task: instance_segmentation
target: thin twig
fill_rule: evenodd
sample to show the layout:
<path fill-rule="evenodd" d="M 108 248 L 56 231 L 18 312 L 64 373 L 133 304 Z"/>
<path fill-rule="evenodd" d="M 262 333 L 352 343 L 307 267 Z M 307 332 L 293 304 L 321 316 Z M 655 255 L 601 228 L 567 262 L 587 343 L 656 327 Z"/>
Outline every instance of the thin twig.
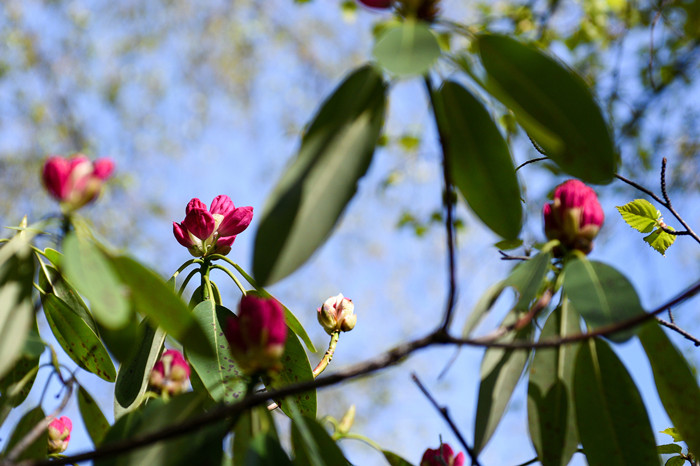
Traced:
<path fill-rule="evenodd" d="M 528 160 L 519 165 L 515 170 L 516 172 L 520 170 L 523 167 L 529 164 L 534 163 L 545 160 L 546 160 L 550 157 L 545 156 L 543 157 L 541 157 Z"/>
<path fill-rule="evenodd" d="M 435 408 L 442 416 L 467 452 L 472 460 L 472 466 L 480 466 L 478 459 L 478 454 L 468 445 L 463 436 L 449 415 L 447 406 L 440 406 L 435 399 L 421 382 L 415 373 L 412 373 L 411 377 L 418 387 Z"/>
<path fill-rule="evenodd" d="M 688 340 L 692 342 L 696 347 L 700 346 L 700 340 L 678 326 L 672 322 L 668 322 L 656 316 L 656 320 L 662 325 L 678 333 Z"/>
<path fill-rule="evenodd" d="M 531 259 L 531 257 L 525 256 L 520 256 L 510 255 L 501 250 L 497 251 L 502 255 L 501 260 L 515 260 L 526 261 Z"/>

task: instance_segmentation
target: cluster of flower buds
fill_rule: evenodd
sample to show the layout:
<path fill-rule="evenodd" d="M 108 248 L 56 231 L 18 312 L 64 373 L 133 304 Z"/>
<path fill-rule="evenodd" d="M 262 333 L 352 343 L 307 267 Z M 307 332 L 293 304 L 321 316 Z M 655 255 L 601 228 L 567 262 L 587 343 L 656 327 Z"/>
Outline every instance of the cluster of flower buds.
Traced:
<path fill-rule="evenodd" d="M 455 456 L 452 448 L 447 443 L 443 443 L 436 449 L 427 449 L 423 455 L 419 466 L 463 466 L 465 461 L 465 454 L 462 452 Z"/>
<path fill-rule="evenodd" d="M 42 174 L 43 182 L 50 195 L 60 202 L 62 209 L 69 212 L 77 209 L 92 201 L 98 197 L 102 190 L 104 182 L 113 173 L 114 165 L 110 159 L 102 159 L 92 162 L 85 155 L 77 154 L 69 158 L 54 156 L 50 157 L 44 164 Z"/>
<path fill-rule="evenodd" d="M 326 300 L 321 307 L 317 309 L 317 317 L 320 324 L 329 335 L 341 331 L 346 332 L 352 330 L 356 323 L 357 317 L 354 313 L 354 305 L 351 300 L 346 298 L 341 293 L 336 296 L 331 297 Z"/>
<path fill-rule="evenodd" d="M 553 202 L 544 206 L 544 227 L 546 236 L 550 239 L 558 239 L 565 249 L 575 249 L 587 254 L 593 249 L 593 240 L 597 235 L 604 220 L 604 213 L 594 190 L 578 180 L 573 179 L 565 182 L 555 188 Z"/>
<path fill-rule="evenodd" d="M 48 450 L 49 454 L 57 454 L 62 453 L 67 449 L 72 428 L 72 422 L 68 417 L 64 416 L 55 419 L 48 425 Z"/>
<path fill-rule="evenodd" d="M 164 352 L 159 361 L 157 361 L 150 375 L 149 383 L 150 387 L 156 391 L 170 395 L 174 395 L 182 393 L 188 388 L 188 382 L 191 369 L 184 357 L 179 351 L 170 349 Z"/>
<path fill-rule="evenodd" d="M 202 257 L 212 254 L 218 254 L 225 255 L 229 253 L 236 236 L 248 227 L 253 217 L 253 208 L 249 206 L 236 208 L 234 204 L 228 196 L 220 195 L 213 199 L 209 210 L 198 198 L 193 198 L 186 207 L 186 217 L 182 223 L 173 222 L 173 230 L 175 237 L 180 244 L 186 247 L 191 254 L 196 257 Z"/>
<path fill-rule="evenodd" d="M 264 298 L 249 294 L 241 299 L 238 316 L 229 320 L 225 334 L 231 348 L 232 355 L 242 370 L 249 374 L 253 374 L 278 371 L 281 367 L 280 363 L 284 350 L 288 330 L 285 321 L 283 308 L 279 302 L 273 298 Z"/>

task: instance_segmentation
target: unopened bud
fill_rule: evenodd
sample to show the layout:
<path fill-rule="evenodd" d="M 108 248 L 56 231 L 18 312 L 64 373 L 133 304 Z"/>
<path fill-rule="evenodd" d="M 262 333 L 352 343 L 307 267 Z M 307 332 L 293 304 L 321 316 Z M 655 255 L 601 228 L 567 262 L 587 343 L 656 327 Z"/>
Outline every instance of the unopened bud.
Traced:
<path fill-rule="evenodd" d="M 65 416 L 55 419 L 48 425 L 48 452 L 51 454 L 56 454 L 63 453 L 67 448 L 69 442 L 72 429 L 72 422 L 68 417 Z"/>
<path fill-rule="evenodd" d="M 318 310 L 317 317 L 320 324 L 329 335 L 339 331 L 347 332 L 353 329 L 356 323 L 357 317 L 354 313 L 354 305 L 352 300 L 345 298 L 341 293 L 336 296 L 328 298 Z"/>
<path fill-rule="evenodd" d="M 160 392 L 166 392 L 170 395 L 178 394 L 183 392 L 187 389 L 190 372 L 190 367 L 184 357 L 179 351 L 170 349 L 164 352 L 161 358 L 154 366 L 149 379 L 149 383 L 152 388 Z"/>

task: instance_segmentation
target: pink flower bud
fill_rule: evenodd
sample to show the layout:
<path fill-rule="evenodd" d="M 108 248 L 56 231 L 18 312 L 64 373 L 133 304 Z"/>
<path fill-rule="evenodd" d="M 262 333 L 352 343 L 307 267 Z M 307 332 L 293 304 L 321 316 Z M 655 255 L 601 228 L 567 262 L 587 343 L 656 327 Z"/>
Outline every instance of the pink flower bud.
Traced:
<path fill-rule="evenodd" d="M 213 201 L 209 210 L 203 202 L 196 198 L 192 199 L 186 207 L 186 216 L 182 223 L 173 222 L 173 232 L 176 239 L 180 244 L 187 248 L 194 257 L 202 257 L 212 254 L 218 254 L 225 255 L 229 253 L 236 236 L 247 228 L 252 220 L 253 214 L 253 208 L 249 206 L 236 208 L 230 198 L 225 195 L 219 195 Z"/>
<path fill-rule="evenodd" d="M 249 374 L 267 371 L 277 371 L 280 367 L 280 359 L 283 354 L 287 333 L 287 328 L 281 304 L 273 298 L 263 298 L 248 294 L 241 299 L 238 316 L 229 319 L 226 331 L 226 337 L 230 345 L 233 357 L 242 369 Z"/>
<path fill-rule="evenodd" d="M 339 331 L 347 332 L 353 329 L 356 323 L 357 317 L 354 313 L 354 305 L 352 301 L 344 297 L 341 293 L 336 296 L 328 298 L 317 311 L 317 317 L 320 324 L 329 335 Z"/>
<path fill-rule="evenodd" d="M 86 157 L 80 154 L 76 154 L 70 158 L 65 158 L 58 156 L 52 156 L 44 164 L 42 175 L 43 182 L 50 195 L 60 202 L 63 209 L 67 211 L 73 211 L 96 199 L 101 192 L 105 180 L 110 177 L 114 169 L 114 163 L 109 159 L 102 159 L 92 162 Z"/>
<path fill-rule="evenodd" d="M 450 445 L 442 443 L 437 449 L 427 449 L 423 455 L 420 466 L 463 466 L 465 461 L 465 456 L 463 452 L 460 452 L 456 457 Z"/>
<path fill-rule="evenodd" d="M 565 248 L 579 250 L 587 254 L 592 250 L 593 240 L 597 235 L 604 220 L 604 213 L 594 190 L 578 180 L 572 179 L 561 184 L 555 189 L 553 202 L 545 205 L 543 211 L 546 236 L 550 239 L 558 239 Z"/>
<path fill-rule="evenodd" d="M 164 352 L 159 361 L 156 362 L 150 376 L 149 385 L 155 390 L 159 392 L 166 392 L 170 395 L 180 394 L 186 391 L 190 374 L 190 367 L 184 357 L 179 351 L 170 349 Z"/>
<path fill-rule="evenodd" d="M 359 0 L 360 3 L 367 7 L 377 9 L 387 9 L 391 7 L 393 0 Z"/>
<path fill-rule="evenodd" d="M 68 417 L 64 416 L 59 418 L 55 418 L 48 426 L 48 452 L 51 454 L 56 454 L 64 452 L 66 449 L 70 440 L 70 436 L 72 428 L 72 422 Z"/>

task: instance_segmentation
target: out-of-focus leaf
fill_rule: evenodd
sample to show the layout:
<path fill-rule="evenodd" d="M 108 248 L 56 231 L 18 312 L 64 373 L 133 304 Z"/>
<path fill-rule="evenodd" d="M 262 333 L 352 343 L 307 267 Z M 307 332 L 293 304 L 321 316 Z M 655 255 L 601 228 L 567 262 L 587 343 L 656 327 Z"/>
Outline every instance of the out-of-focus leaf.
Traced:
<path fill-rule="evenodd" d="M 99 445 L 110 427 L 110 425 L 98 405 L 89 393 L 81 386 L 78 392 L 78 406 L 85 426 L 95 447 Z"/>
<path fill-rule="evenodd" d="M 539 291 L 545 278 L 551 262 L 552 254 L 549 249 L 545 249 L 534 257 L 517 265 L 505 281 L 505 286 L 512 286 L 519 292 L 519 299 L 515 306 L 516 310 L 528 310 L 533 300 Z"/>
<path fill-rule="evenodd" d="M 412 464 L 403 458 L 396 454 L 390 451 L 382 450 L 382 453 L 390 466 L 412 466 Z"/>
<path fill-rule="evenodd" d="M 324 103 L 303 138 L 298 156 L 286 170 L 267 201 L 256 236 L 253 268 L 256 281 L 263 286 L 278 281 L 295 271 L 325 242 L 347 204 L 356 192 L 358 182 L 368 169 L 384 120 L 386 86 L 380 73 L 369 65 L 352 72 Z"/>
<path fill-rule="evenodd" d="M 181 342 L 191 352 L 196 352 L 210 357 L 213 351 L 201 327 L 195 319 L 185 303 L 172 289 L 168 284 L 155 273 L 135 260 L 125 256 L 111 257 L 112 264 L 117 271 L 123 283 L 129 288 L 133 307 L 141 314 L 151 319 L 154 324 L 161 328 L 169 335 Z"/>
<path fill-rule="evenodd" d="M 574 396 L 578 431 L 589 465 L 622 466 L 653 465 L 660 463 L 656 452 L 655 441 L 646 410 L 636 386 L 623 365 L 606 342 L 600 339 L 593 339 L 581 345 L 577 355 L 574 376 Z"/>
<path fill-rule="evenodd" d="M 671 427 L 659 432 L 672 436 L 674 442 L 679 442 L 683 441 L 682 435 L 680 433 L 676 428 Z"/>
<path fill-rule="evenodd" d="M 686 464 L 686 459 L 681 456 L 675 456 L 670 458 L 669 458 L 667 462 L 666 461 L 665 466 L 685 466 Z"/>
<path fill-rule="evenodd" d="M 563 289 L 575 308 L 583 317 L 591 328 L 595 329 L 627 320 L 635 317 L 644 312 L 641 306 L 639 298 L 633 286 L 620 272 L 608 265 L 581 257 L 577 259 L 569 261 L 564 270 Z M 633 329 L 615 333 L 607 337 L 614 341 L 627 341 L 638 329 Z"/>
<path fill-rule="evenodd" d="M 410 76 L 421 75 L 427 72 L 437 60 L 441 53 L 440 47 L 437 38 L 428 26 L 423 22 L 407 19 L 396 26 L 385 30 L 382 35 L 377 41 L 373 49 L 373 55 L 377 62 L 390 72 L 399 76 Z"/>
<path fill-rule="evenodd" d="M 18 443 L 40 422 L 45 418 L 45 413 L 40 406 L 32 409 L 23 416 L 17 424 L 5 448 L 3 456 L 9 454 Z M 16 459 L 18 460 L 37 459 L 45 459 L 47 455 L 48 437 L 48 431 L 44 430 Z"/>
<path fill-rule="evenodd" d="M 50 327 L 56 339 L 72 360 L 82 368 L 109 382 L 114 382 L 116 375 L 116 371 L 111 359 L 100 339 L 81 317 L 75 313 L 67 304 L 53 294 L 44 295 L 44 312 Z"/>
<path fill-rule="evenodd" d="M 487 87 L 490 92 L 514 112 L 519 122 L 550 158 L 569 174 L 590 183 L 610 183 L 617 169 L 617 159 L 611 134 L 601 111 L 594 98 L 588 85 L 574 72 L 533 46 L 524 44 L 504 35 L 484 34 L 478 37 L 478 44 L 481 60 L 488 75 Z"/>
<path fill-rule="evenodd" d="M 576 451 L 579 443 L 577 434 L 573 396 L 573 372 L 578 345 L 564 345 L 554 348 L 541 348 L 536 351 L 531 365 L 528 390 L 528 416 L 530 436 L 542 466 L 566 466 Z M 540 335 L 540 341 L 580 333 L 580 318 L 567 299 L 561 306 L 553 311 L 547 320 Z"/>
<path fill-rule="evenodd" d="M 187 352 L 187 357 L 212 399 L 217 402 L 221 401 L 232 404 L 245 394 L 246 383 L 243 377 L 231 355 L 229 344 L 222 329 L 226 322 L 227 316 L 232 314 L 229 310 L 220 306 L 216 306 L 209 299 L 197 305 L 192 312 L 203 328 L 210 343 L 215 350 L 215 354 L 213 358 Z"/>
<path fill-rule="evenodd" d="M 488 348 L 485 353 L 481 364 L 479 393 L 475 425 L 474 450 L 479 453 L 486 445 L 499 423 L 528 360 L 529 351 L 498 348 Z M 516 340 L 528 341 L 532 339 L 532 326 L 529 325 L 516 332 L 510 332 L 498 342 L 510 342 Z M 506 316 L 501 326 L 509 326 L 517 320 L 518 315 L 514 310 Z"/>
<path fill-rule="evenodd" d="M 682 448 L 680 445 L 676 444 L 666 444 L 664 445 L 658 445 L 657 448 L 657 452 L 660 454 L 673 454 L 680 453 L 682 452 Z"/>
<path fill-rule="evenodd" d="M 36 322 L 34 320 L 34 327 L 30 332 L 25 342 L 24 349 L 13 367 L 0 381 L 0 425 L 4 422 L 5 416 L 9 411 L 6 410 L 20 405 L 27 397 L 34 383 L 38 370 L 40 357 L 45 347 L 38 333 Z"/>
<path fill-rule="evenodd" d="M 261 435 L 267 435 L 274 439 L 278 439 L 276 428 L 271 412 L 267 408 L 267 406 L 258 406 L 242 413 L 236 424 L 233 441 L 233 466 L 243 466 L 247 457 L 247 452 L 253 439 Z"/>
<path fill-rule="evenodd" d="M 266 383 L 266 386 L 271 389 L 275 389 L 296 383 L 313 380 L 313 371 L 306 353 L 297 336 L 293 332 L 288 332 L 286 341 L 284 354 L 282 358 L 282 369 L 273 379 Z M 289 406 L 289 400 L 293 401 L 303 415 L 311 417 L 316 417 L 317 402 L 316 389 L 294 395 L 284 400 L 277 400 L 283 412 L 291 417 L 291 412 Z"/>
<path fill-rule="evenodd" d="M 43 264 L 39 267 L 40 271 L 39 276 L 39 287 L 47 293 L 52 293 L 59 298 L 77 315 L 90 327 L 93 332 L 99 335 L 94 319 L 90 314 L 84 302 L 78 293 L 66 281 L 60 274 L 57 269 L 50 265 Z M 45 295 L 41 295 L 42 301 Z"/>
<path fill-rule="evenodd" d="M 656 322 L 652 321 L 642 326 L 638 334 L 651 365 L 658 393 L 666 411 L 675 428 L 681 435 L 691 452 L 700 452 L 700 432 L 696 424 L 700 418 L 700 388 L 686 360 L 678 351 L 661 328 Z"/>
<path fill-rule="evenodd" d="M 123 362 L 118 371 L 115 387 L 114 410 L 115 418 L 121 417 L 124 413 L 137 407 L 141 402 L 142 397 L 147 388 L 151 370 L 160 355 L 166 335 L 162 330 L 153 328 L 145 319 L 140 325 L 144 336 L 140 341 L 137 349 L 131 358 Z"/>
<path fill-rule="evenodd" d="M 513 240 L 518 237 L 522 224 L 522 212 L 520 188 L 511 155 L 507 145 L 500 132 L 481 102 L 457 82 L 447 81 L 440 90 L 438 99 L 441 109 L 436 109 L 439 116 L 438 123 L 441 132 L 446 139 L 447 156 L 454 182 L 472 210 L 492 231 L 506 239 Z"/>
<path fill-rule="evenodd" d="M 299 414 L 298 410 L 292 409 L 293 413 L 292 432 L 292 443 L 295 453 L 294 466 L 338 466 L 349 465 L 349 463 L 338 446 L 325 429 L 315 420 Z"/>
<path fill-rule="evenodd" d="M 507 286 L 504 280 L 491 286 L 486 291 L 481 297 L 470 314 L 463 328 L 462 332 L 463 338 L 468 338 L 473 330 L 476 328 L 486 314 L 491 308 Z"/>
<path fill-rule="evenodd" d="M 260 433 L 251 440 L 245 457 L 245 461 L 241 464 L 245 466 L 290 466 L 294 463 L 292 463 L 280 444 L 277 438 L 269 434 Z"/>
<path fill-rule="evenodd" d="M 643 199 L 636 199 L 622 206 L 616 206 L 624 221 L 631 227 L 642 233 L 648 233 L 652 231 L 661 215 L 660 213 L 650 202 Z"/>
<path fill-rule="evenodd" d="M 87 298 L 94 316 L 101 324 L 108 328 L 117 329 L 127 325 L 132 316 L 123 286 L 114 270 L 100 249 L 89 240 L 80 238 L 74 233 L 69 233 L 64 240 L 64 255 L 62 261 L 63 272 L 69 281 L 81 294 Z"/>

